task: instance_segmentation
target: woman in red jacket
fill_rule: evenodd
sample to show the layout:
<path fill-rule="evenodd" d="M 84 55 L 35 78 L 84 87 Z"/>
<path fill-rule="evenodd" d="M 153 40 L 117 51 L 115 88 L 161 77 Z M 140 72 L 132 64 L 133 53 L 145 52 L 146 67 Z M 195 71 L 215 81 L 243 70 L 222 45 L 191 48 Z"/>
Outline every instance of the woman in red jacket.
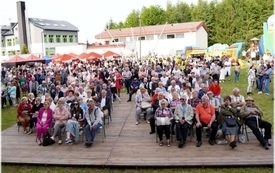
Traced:
<path fill-rule="evenodd" d="M 28 101 L 27 97 L 23 97 L 21 100 L 21 102 L 18 107 L 17 112 L 17 118 L 20 123 L 21 123 L 25 134 L 27 133 L 27 129 L 25 129 L 29 126 L 30 120 L 31 105 L 28 102 Z"/>
<path fill-rule="evenodd" d="M 116 71 L 115 74 L 115 84 L 117 91 L 118 96 L 120 97 L 120 91 L 122 88 L 123 87 L 122 76 L 119 72 L 117 68 L 115 71 Z"/>

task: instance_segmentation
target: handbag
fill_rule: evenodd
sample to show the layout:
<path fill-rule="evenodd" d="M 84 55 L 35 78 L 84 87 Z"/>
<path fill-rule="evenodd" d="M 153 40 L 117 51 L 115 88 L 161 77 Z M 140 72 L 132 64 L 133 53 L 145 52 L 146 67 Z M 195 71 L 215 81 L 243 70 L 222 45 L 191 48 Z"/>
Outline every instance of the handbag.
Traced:
<path fill-rule="evenodd" d="M 156 121 L 157 126 L 168 125 L 170 124 L 170 119 L 167 117 L 158 117 L 157 116 Z"/>
<path fill-rule="evenodd" d="M 52 138 L 51 140 L 51 136 L 48 132 L 47 134 L 43 136 L 43 141 L 42 145 L 44 146 L 48 146 L 54 144 L 55 142 Z"/>
<path fill-rule="evenodd" d="M 150 108 L 151 106 L 152 105 L 148 102 L 142 102 L 141 104 L 141 108 L 144 109 Z"/>
<path fill-rule="evenodd" d="M 235 118 L 227 118 L 226 117 L 225 122 L 228 128 L 229 127 L 233 127 L 237 126 L 237 123 Z"/>

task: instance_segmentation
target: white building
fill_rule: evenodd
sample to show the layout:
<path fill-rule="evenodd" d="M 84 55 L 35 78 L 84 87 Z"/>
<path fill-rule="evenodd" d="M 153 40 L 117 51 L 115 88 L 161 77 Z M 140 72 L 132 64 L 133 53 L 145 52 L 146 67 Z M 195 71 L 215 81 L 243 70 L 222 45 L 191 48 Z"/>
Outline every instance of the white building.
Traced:
<path fill-rule="evenodd" d="M 143 56 L 154 53 L 158 55 L 174 55 L 181 51 L 186 46 L 194 46 L 202 48 L 208 48 L 208 30 L 206 26 L 203 22 L 188 22 L 190 23 L 167 24 L 163 25 L 151 26 L 146 26 L 130 28 L 107 30 L 95 36 L 97 40 L 105 45 L 121 43 L 125 43 L 125 48 L 136 53 L 138 56 L 141 51 L 141 56 Z"/>
<path fill-rule="evenodd" d="M 45 19 L 30 18 L 26 20 L 26 28 L 28 49 L 30 53 L 35 54 L 45 55 L 49 57 L 55 54 L 56 47 L 69 46 L 78 45 L 78 28 L 70 23 L 66 21 L 61 21 Z M 2 56 L 8 56 L 18 54 L 21 52 L 19 42 L 19 32 L 18 23 L 11 23 L 11 26 L 1 26 L 2 45 L 1 43 Z"/>

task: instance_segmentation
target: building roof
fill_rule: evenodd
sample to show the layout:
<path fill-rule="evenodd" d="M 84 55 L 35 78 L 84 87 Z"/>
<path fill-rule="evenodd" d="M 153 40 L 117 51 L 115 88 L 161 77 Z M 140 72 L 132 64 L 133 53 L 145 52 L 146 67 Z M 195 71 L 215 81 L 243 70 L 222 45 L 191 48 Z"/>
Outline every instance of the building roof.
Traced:
<path fill-rule="evenodd" d="M 200 27 L 202 27 L 208 32 L 207 26 L 206 26 L 204 22 L 200 21 L 196 22 L 180 23 L 163 25 L 147 26 L 129 28 L 107 30 L 99 34 L 95 35 L 96 40 L 97 39 L 106 39 L 124 37 L 140 36 L 152 35 L 167 34 L 184 33 L 189 32 L 193 32 L 197 31 Z"/>
<path fill-rule="evenodd" d="M 8 25 L 1 25 L 1 36 L 9 36 L 14 34 L 13 29 L 17 24 L 18 23 L 11 23 L 11 25 L 6 26 Z"/>
<path fill-rule="evenodd" d="M 63 31 L 79 31 L 79 29 L 77 27 L 70 23 L 66 21 L 53 20 L 47 19 L 30 18 L 29 17 L 29 21 L 35 26 L 40 28 L 44 30 L 53 30 L 58 31 L 56 30 Z"/>

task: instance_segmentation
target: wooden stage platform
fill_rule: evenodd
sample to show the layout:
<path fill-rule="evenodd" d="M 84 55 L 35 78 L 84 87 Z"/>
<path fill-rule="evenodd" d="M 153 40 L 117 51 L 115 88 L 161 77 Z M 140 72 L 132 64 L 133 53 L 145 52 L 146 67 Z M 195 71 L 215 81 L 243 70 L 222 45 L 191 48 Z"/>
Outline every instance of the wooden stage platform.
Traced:
<path fill-rule="evenodd" d="M 245 144 L 240 144 L 233 150 L 226 145 L 219 145 L 209 146 L 204 132 L 203 135 L 203 145 L 199 148 L 196 147 L 196 140 L 194 136 L 192 142 L 188 141 L 185 147 L 181 149 L 177 148 L 178 142 L 173 142 L 169 148 L 165 146 L 161 147 L 156 143 L 156 138 L 155 134 L 149 135 L 149 125 L 143 119 L 139 125 L 135 125 L 135 107 L 133 102 L 126 102 L 128 96 L 123 93 L 121 103 L 115 102 L 112 120 L 109 125 L 106 125 L 106 138 L 103 144 L 101 140 L 101 134 L 97 134 L 94 145 L 90 148 L 85 148 L 84 143 L 80 143 L 77 145 L 68 145 L 64 143 L 61 145 L 56 144 L 46 147 L 38 146 L 35 142 L 35 134 L 27 135 L 23 134 L 22 129 L 18 133 L 16 124 L 2 132 L 2 163 L 31 164 L 54 165 L 103 166 L 107 167 L 116 166 L 154 167 L 193 166 L 269 166 L 273 165 L 273 146 L 268 150 L 263 149 L 252 133 L 249 133 L 250 141 Z"/>

